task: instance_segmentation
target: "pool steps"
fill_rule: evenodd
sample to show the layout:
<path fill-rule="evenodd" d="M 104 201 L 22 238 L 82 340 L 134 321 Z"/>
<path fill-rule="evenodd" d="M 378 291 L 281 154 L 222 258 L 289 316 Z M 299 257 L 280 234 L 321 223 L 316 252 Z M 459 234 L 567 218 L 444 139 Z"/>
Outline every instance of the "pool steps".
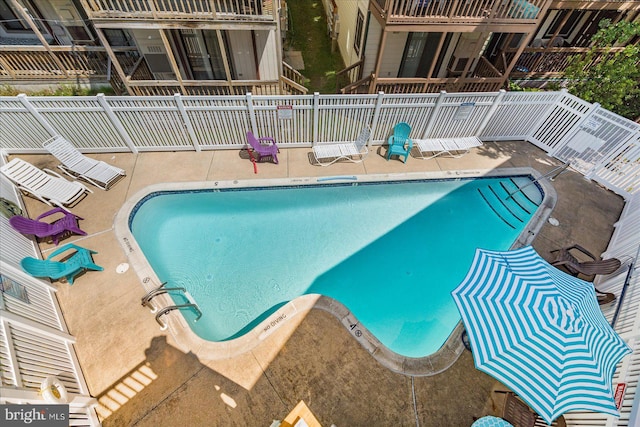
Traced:
<path fill-rule="evenodd" d="M 521 186 L 512 177 L 507 180 L 501 181 L 499 186 L 495 186 L 489 185 L 484 188 L 478 188 L 477 191 L 493 212 L 510 228 L 515 229 L 515 222 L 523 223 L 524 221 L 521 217 L 522 214 L 530 215 L 539 206 L 540 202 L 537 202 L 523 190 L 536 181 L 531 181 Z"/>

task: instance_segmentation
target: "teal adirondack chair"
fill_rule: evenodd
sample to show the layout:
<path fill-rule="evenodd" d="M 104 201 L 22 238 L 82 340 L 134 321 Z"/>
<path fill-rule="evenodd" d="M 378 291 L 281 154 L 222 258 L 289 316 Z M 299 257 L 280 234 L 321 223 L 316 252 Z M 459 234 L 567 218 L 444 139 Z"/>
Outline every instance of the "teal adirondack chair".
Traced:
<path fill-rule="evenodd" d="M 22 259 L 21 264 L 22 268 L 29 274 L 35 277 L 48 277 L 55 280 L 65 277 L 68 282 L 72 286 L 75 276 L 86 270 L 102 271 L 103 267 L 96 265 L 93 260 L 92 255 L 97 252 L 72 244 L 68 244 L 52 252 L 45 260 L 28 257 Z M 63 261 L 55 261 L 51 259 L 69 250 L 76 251 L 67 259 Z"/>
<path fill-rule="evenodd" d="M 413 146 L 413 142 L 409 137 L 411 129 L 410 125 L 403 122 L 401 122 L 395 125 L 393 135 L 388 138 L 388 149 L 386 157 L 388 161 L 392 155 L 396 155 L 404 157 L 404 163 L 405 163 Z"/>

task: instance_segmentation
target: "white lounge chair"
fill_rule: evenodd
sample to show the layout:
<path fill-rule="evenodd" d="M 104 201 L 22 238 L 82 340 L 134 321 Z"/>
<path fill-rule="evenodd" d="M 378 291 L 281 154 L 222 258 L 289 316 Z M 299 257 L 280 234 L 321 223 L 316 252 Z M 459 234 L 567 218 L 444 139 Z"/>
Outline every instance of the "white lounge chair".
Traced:
<path fill-rule="evenodd" d="M 102 189 L 107 190 L 117 181 L 126 175 L 124 170 L 110 165 L 102 161 L 96 160 L 88 157 L 79 152 L 70 142 L 61 136 L 56 136 L 43 143 L 43 146 L 63 164 L 57 166 L 69 176 L 84 180 Z"/>
<path fill-rule="evenodd" d="M 451 157 L 458 158 L 468 153 L 471 149 L 482 145 L 482 141 L 475 136 L 469 137 L 445 138 L 418 139 L 414 139 L 415 146 L 418 148 L 420 158 L 425 159 L 430 159 L 442 155 L 447 155 Z"/>
<path fill-rule="evenodd" d="M 56 205 L 64 208 L 66 206 L 71 205 L 82 198 L 88 192 L 93 192 L 82 183 L 75 181 L 68 181 L 58 174 L 50 170 L 46 169 L 42 170 L 31 164 L 19 158 L 14 158 L 8 163 L 0 168 L 0 172 L 3 174 L 21 190 L 51 206 Z"/>
<path fill-rule="evenodd" d="M 371 133 L 370 127 L 366 126 L 359 135 L 355 142 L 343 143 L 332 143 L 313 145 L 313 153 L 317 163 L 321 166 L 328 166 L 342 159 L 357 163 L 362 162 L 368 153 L 367 143 Z"/>

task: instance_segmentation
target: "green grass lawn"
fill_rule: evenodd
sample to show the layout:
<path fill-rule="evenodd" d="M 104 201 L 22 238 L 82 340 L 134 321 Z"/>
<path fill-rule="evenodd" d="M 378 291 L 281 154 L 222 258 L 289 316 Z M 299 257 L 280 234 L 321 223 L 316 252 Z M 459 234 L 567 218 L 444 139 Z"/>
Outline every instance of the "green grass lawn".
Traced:
<path fill-rule="evenodd" d="M 336 93 L 336 72 L 343 69 L 344 65 L 337 47 L 335 48 L 335 52 L 331 52 L 331 41 L 327 32 L 327 24 L 325 11 L 320 0 L 287 0 L 289 15 L 289 31 L 287 37 L 289 47 L 293 50 L 302 51 L 305 69 L 300 71 L 308 80 L 305 84 L 310 93 L 316 92 L 323 93 Z"/>

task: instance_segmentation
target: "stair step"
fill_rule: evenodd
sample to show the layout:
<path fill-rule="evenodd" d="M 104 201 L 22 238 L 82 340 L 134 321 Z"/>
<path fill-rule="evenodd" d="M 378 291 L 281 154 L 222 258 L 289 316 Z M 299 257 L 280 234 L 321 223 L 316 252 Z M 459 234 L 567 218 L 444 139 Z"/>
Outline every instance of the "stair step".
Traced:
<path fill-rule="evenodd" d="M 524 206 L 524 201 L 518 199 L 525 196 L 520 196 L 521 192 L 517 190 L 519 188 L 511 189 L 507 188 L 506 184 L 501 181 L 500 184 L 505 193 L 505 200 L 511 200 L 527 214 L 531 214 L 531 211 Z M 524 198 L 528 201 L 529 199 Z"/>
<path fill-rule="evenodd" d="M 513 178 L 509 178 L 509 182 L 513 183 L 516 188 L 514 189 L 521 189 L 523 190 L 518 192 L 529 202 L 535 206 L 539 208 L 541 201 L 537 201 L 533 200 L 527 190 L 533 190 L 538 188 L 535 184 L 531 184 L 531 182 L 528 178 L 525 184 L 524 182 L 521 187 Z M 538 192 L 536 189 L 535 193 L 540 197 Z M 523 185 L 528 185 L 528 187 L 524 188 Z"/>
<path fill-rule="evenodd" d="M 483 193 L 482 189 L 479 188 L 477 189 L 480 195 L 487 204 L 500 219 L 508 226 L 513 229 L 517 228 L 509 222 L 493 205 L 489 200 L 485 194 Z"/>

